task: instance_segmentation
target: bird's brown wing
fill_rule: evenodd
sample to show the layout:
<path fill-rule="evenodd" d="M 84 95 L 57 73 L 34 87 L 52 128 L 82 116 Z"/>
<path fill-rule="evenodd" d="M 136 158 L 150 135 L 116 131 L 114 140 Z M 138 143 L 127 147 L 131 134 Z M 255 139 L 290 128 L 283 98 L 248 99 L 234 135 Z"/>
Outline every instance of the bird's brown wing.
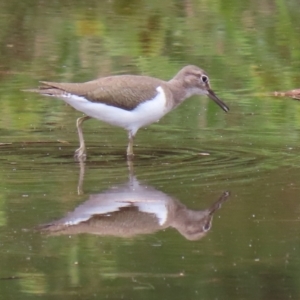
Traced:
<path fill-rule="evenodd" d="M 59 97 L 59 93 L 68 93 L 83 97 L 92 102 L 101 103 L 121 108 L 127 110 L 132 110 L 137 107 L 141 103 L 152 99 L 158 94 L 156 88 L 164 84 L 161 80 L 150 77 L 129 75 L 124 75 L 120 76 L 116 76 L 106 77 L 83 83 L 58 83 L 41 81 L 43 85 L 38 89 L 41 94 L 52 94 Z"/>

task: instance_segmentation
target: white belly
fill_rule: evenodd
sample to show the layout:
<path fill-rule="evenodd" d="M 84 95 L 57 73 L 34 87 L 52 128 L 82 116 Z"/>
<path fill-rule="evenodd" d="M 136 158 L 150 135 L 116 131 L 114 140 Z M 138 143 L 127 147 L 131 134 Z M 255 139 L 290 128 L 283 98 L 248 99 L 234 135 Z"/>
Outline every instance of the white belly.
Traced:
<path fill-rule="evenodd" d="M 137 130 L 141 127 L 145 126 L 157 121 L 166 114 L 169 110 L 167 109 L 165 92 L 161 86 L 157 88 L 158 93 L 155 98 L 149 100 L 144 102 L 137 106 L 134 110 L 130 111 L 100 103 L 91 102 L 82 97 L 69 94 L 61 98 L 66 102 L 77 110 L 82 112 L 89 116 L 100 120 L 113 125 L 121 127 L 132 132 L 132 134 L 135 134 Z"/>

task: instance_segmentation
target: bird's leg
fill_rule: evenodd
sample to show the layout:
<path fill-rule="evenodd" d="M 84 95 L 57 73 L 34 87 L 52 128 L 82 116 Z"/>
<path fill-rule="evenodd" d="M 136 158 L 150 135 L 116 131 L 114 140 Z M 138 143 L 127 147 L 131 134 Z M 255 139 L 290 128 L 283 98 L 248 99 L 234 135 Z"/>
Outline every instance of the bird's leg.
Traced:
<path fill-rule="evenodd" d="M 127 158 L 128 160 L 132 160 L 134 156 L 133 151 L 133 145 L 134 135 L 130 130 L 128 133 L 128 137 L 129 141 L 127 149 Z"/>
<path fill-rule="evenodd" d="M 83 160 L 79 160 L 80 173 L 79 176 L 78 184 L 77 189 L 78 195 L 82 195 L 84 194 L 83 189 L 83 185 L 85 169 L 85 162 Z"/>
<path fill-rule="evenodd" d="M 76 126 L 77 126 L 78 134 L 79 139 L 80 147 L 76 150 L 74 155 L 75 159 L 81 161 L 86 159 L 86 152 L 85 143 L 82 130 L 82 126 L 83 122 L 91 118 L 92 117 L 86 116 L 85 116 L 77 119 Z"/>
<path fill-rule="evenodd" d="M 129 172 L 129 179 L 131 183 L 131 185 L 133 185 L 132 183 L 134 176 L 133 161 L 131 160 L 127 160 L 128 172 L 129 170 L 128 174 Z"/>

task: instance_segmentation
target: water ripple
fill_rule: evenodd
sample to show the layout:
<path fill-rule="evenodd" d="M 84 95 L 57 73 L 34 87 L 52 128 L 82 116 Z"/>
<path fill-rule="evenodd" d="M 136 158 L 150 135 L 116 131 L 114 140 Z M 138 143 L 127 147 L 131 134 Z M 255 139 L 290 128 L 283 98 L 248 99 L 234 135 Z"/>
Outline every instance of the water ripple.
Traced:
<path fill-rule="evenodd" d="M 296 154 L 271 149 L 262 151 L 259 147 L 224 145 L 224 143 L 216 143 L 211 145 L 206 149 L 201 149 L 194 147 L 185 147 L 155 148 L 139 146 L 135 148 L 136 156 L 134 160 L 134 167 L 143 169 L 143 174 L 155 178 L 161 181 L 167 180 L 174 177 L 184 180 L 200 178 L 212 178 L 218 181 L 223 180 L 231 181 L 241 180 L 246 181 L 255 179 L 265 171 L 276 168 L 283 165 L 295 165 L 297 158 Z M 26 161 L 29 163 L 34 162 L 35 167 L 56 164 L 74 164 L 73 155 L 75 147 L 69 144 L 35 142 L 27 144 L 21 143 L 16 143 L 1 146 L 2 160 L 10 164 L 16 160 Z M 126 158 L 123 146 L 113 147 L 98 146 L 88 148 L 88 157 L 86 164 L 91 168 L 100 168 L 118 172 L 119 168 L 126 167 Z"/>

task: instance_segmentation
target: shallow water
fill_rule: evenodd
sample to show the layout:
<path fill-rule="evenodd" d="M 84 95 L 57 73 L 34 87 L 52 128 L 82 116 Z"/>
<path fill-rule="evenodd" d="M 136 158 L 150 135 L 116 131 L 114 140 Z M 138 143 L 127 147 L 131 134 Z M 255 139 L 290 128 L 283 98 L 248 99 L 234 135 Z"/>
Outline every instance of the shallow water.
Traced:
<path fill-rule="evenodd" d="M 300 41 L 298 35 L 300 26 L 298 1 L 213 1 L 90 1 L 69 3 L 33 1 L 1 1 L 0 6 L 0 93 L 1 97 L 0 142 L 0 254 L 0 294 L 3 299 L 63 298 L 90 299 L 299 299 L 298 273 L 300 269 L 299 252 L 299 186 L 300 162 L 299 153 L 300 103 L 286 98 L 274 98 L 266 96 L 271 91 L 299 88 Z M 78 145 L 75 120 L 82 115 L 60 101 L 23 93 L 20 89 L 35 87 L 39 80 L 68 81 L 81 81 L 112 74 L 142 74 L 168 79 L 188 63 L 203 67 L 209 74 L 213 88 L 231 109 L 227 115 L 206 97 L 193 97 L 159 122 L 139 131 L 135 141 L 135 158 L 131 167 L 127 165 L 125 155 L 127 140 L 126 132 L 94 120 L 84 123 L 84 132 L 88 154 L 86 163 L 74 162 L 73 154 Z M 207 216 L 208 209 L 228 190 L 231 194 L 213 214 L 213 219 Z M 83 220 L 82 227 L 58 227 L 63 217 L 71 224 Z"/>

